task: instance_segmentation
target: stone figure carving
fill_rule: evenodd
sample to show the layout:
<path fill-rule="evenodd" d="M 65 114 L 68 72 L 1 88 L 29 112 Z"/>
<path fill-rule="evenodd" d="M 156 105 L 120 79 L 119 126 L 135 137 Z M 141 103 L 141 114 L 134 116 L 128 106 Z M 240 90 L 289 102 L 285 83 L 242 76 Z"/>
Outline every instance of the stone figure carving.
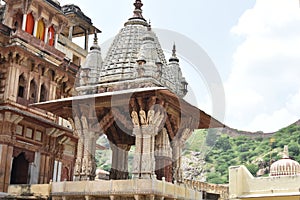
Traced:
<path fill-rule="evenodd" d="M 134 126 L 139 126 L 139 122 L 138 115 L 136 111 L 132 111 L 131 115 L 132 119 L 132 124 L 133 122 Z"/>
<path fill-rule="evenodd" d="M 140 113 L 140 119 L 141 125 L 146 125 L 147 123 L 146 114 L 144 110 L 140 110 L 139 115 Z"/>
<path fill-rule="evenodd" d="M 148 115 L 147 122 L 149 125 L 152 124 L 153 124 L 154 120 L 155 111 L 151 109 L 151 110 L 148 111 Z"/>

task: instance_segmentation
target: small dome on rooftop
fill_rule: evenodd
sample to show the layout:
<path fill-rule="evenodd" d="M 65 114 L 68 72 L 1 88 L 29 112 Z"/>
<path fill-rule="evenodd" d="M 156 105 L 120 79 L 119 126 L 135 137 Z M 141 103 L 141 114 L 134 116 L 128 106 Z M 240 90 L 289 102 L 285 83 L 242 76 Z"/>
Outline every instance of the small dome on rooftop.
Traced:
<path fill-rule="evenodd" d="M 283 158 L 273 163 L 270 168 L 270 176 L 285 176 L 300 175 L 300 164 L 296 161 L 289 158 L 288 151 L 288 146 L 286 146 L 284 147 Z"/>

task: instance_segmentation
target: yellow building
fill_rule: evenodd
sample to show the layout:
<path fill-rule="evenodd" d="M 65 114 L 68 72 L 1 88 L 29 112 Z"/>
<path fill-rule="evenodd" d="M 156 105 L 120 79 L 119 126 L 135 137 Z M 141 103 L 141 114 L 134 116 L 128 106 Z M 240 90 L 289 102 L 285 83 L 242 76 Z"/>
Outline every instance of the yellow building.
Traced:
<path fill-rule="evenodd" d="M 288 150 L 286 145 L 284 152 L 283 158 L 275 162 L 271 165 L 269 177 L 264 177 L 254 178 L 245 166 L 235 166 L 229 168 L 229 199 L 234 200 L 243 200 L 241 199 L 250 200 L 258 199 L 275 200 L 300 200 L 300 192 L 299 188 L 300 184 L 300 164 L 293 160 L 288 157 Z"/>

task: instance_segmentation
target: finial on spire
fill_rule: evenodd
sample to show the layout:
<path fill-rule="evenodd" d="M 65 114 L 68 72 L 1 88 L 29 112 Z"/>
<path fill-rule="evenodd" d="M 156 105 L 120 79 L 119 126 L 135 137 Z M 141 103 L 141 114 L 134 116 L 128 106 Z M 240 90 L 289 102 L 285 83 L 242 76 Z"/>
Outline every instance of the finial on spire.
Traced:
<path fill-rule="evenodd" d="M 98 44 L 97 30 L 95 30 L 94 35 L 94 42 L 90 49 L 91 50 L 92 50 L 96 49 L 100 51 L 100 46 Z"/>
<path fill-rule="evenodd" d="M 148 23 L 144 18 L 142 15 L 142 8 L 143 4 L 141 0 L 135 0 L 135 3 L 133 4 L 135 7 L 134 11 L 133 12 L 133 17 L 129 18 L 129 19 L 124 25 L 124 26 L 131 25 L 142 25 L 146 27 L 148 27 Z"/>
<path fill-rule="evenodd" d="M 175 57 L 176 57 L 176 46 L 175 41 L 173 45 L 172 56 Z"/>
<path fill-rule="evenodd" d="M 176 51 L 176 46 L 174 41 L 172 52 L 172 55 L 170 59 L 169 58 L 169 62 L 176 61 L 174 62 L 179 62 L 179 59 L 177 58 Z"/>
<path fill-rule="evenodd" d="M 142 8 L 143 4 L 141 0 L 136 0 L 134 4 L 135 8 L 134 12 L 134 16 L 132 17 L 137 18 L 143 18 L 142 13 Z"/>
<path fill-rule="evenodd" d="M 289 158 L 289 156 L 288 145 L 286 145 L 284 146 L 283 157 L 284 159 Z"/>
<path fill-rule="evenodd" d="M 149 18 L 148 27 L 148 31 L 151 31 L 151 20 Z"/>
<path fill-rule="evenodd" d="M 97 46 L 98 42 L 97 31 L 95 29 L 94 38 L 94 44 L 96 44 Z"/>

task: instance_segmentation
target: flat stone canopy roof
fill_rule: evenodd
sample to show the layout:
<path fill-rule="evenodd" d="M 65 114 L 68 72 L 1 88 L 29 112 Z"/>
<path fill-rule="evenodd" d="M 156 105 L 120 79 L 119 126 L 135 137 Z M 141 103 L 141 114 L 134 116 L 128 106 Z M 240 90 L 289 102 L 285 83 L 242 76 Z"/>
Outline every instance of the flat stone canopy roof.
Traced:
<path fill-rule="evenodd" d="M 67 119 L 73 117 L 73 106 L 90 102 L 94 103 L 95 109 L 106 107 L 109 108 L 116 106 L 123 106 L 129 103 L 130 97 L 147 97 L 156 96 L 160 99 L 164 99 L 168 104 L 168 108 L 166 108 L 167 113 L 174 111 L 180 112 L 181 115 L 191 118 L 196 122 L 195 126 L 190 128 L 196 129 L 219 128 L 225 127 L 225 125 L 212 117 L 208 114 L 179 97 L 168 89 L 164 87 L 151 87 L 147 88 L 130 89 L 126 90 L 109 92 L 79 96 L 49 101 L 30 105 L 53 113 L 54 114 Z"/>

